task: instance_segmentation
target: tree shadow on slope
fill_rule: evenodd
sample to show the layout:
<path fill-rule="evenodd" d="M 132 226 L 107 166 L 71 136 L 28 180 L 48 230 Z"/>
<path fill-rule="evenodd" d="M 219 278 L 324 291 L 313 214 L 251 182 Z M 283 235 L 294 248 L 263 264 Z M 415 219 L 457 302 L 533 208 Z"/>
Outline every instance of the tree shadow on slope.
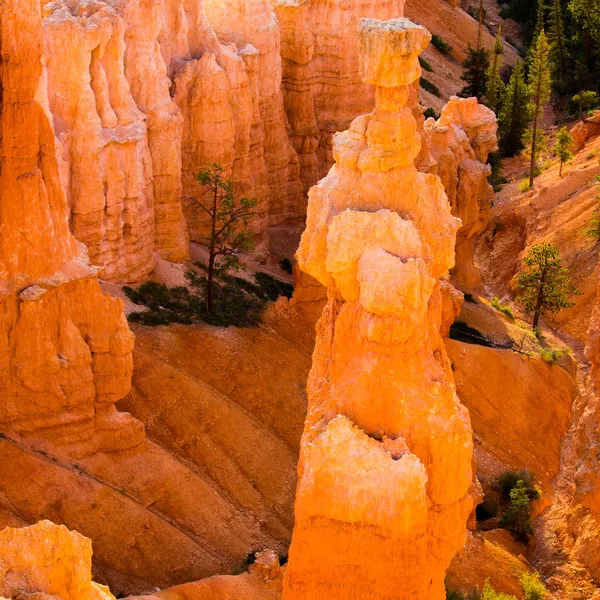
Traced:
<path fill-rule="evenodd" d="M 201 263 L 196 263 L 197 270 L 191 270 L 186 273 L 187 286 L 169 287 L 165 284 L 152 281 L 144 283 L 136 289 L 126 286 L 122 289 L 133 303 L 146 307 L 146 310 L 131 313 L 128 317 L 129 321 L 149 326 L 164 325 L 171 323 L 191 324 L 203 322 L 216 326 L 252 327 L 259 324 L 262 314 L 268 302 L 275 301 L 280 295 L 290 298 L 293 292 L 293 286 L 263 272 L 258 272 L 248 279 L 229 275 L 222 276 L 215 280 L 213 291 L 213 309 L 211 313 L 207 313 L 206 295 L 207 281 L 205 275 L 205 266 Z"/>

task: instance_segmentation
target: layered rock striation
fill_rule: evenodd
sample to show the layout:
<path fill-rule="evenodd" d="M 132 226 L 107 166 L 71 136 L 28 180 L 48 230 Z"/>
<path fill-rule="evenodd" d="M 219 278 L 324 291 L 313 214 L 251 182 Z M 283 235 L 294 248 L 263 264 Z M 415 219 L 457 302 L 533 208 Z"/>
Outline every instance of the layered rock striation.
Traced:
<path fill-rule="evenodd" d="M 121 301 L 105 296 L 100 290 L 95 269 L 89 266 L 85 248 L 69 233 L 69 210 L 60 180 L 56 157 L 55 138 L 47 111 L 42 62 L 42 21 L 37 0 L 6 0 L 0 15 L 0 86 L 2 93 L 0 104 L 0 342 L 0 428 L 11 436 L 43 438 L 77 453 L 135 445 L 143 435 L 142 425 L 126 414 L 117 413 L 113 404 L 126 395 L 130 387 L 133 340 L 123 313 Z"/>
<path fill-rule="evenodd" d="M 454 262 L 454 243 L 461 222 L 453 216 L 440 178 L 419 172 L 414 163 L 422 147 L 414 112 L 418 112 L 413 84 L 420 78 L 419 53 L 429 44 L 430 33 L 402 18 L 389 21 L 362 20 L 360 25 L 361 67 L 363 82 L 376 85 L 376 108 L 372 113 L 355 119 L 349 130 L 333 137 L 335 165 L 324 179 L 310 191 L 307 224 L 297 256 L 300 267 L 328 288 L 328 302 L 317 328 L 317 339 L 308 386 L 308 412 L 300 455 L 295 527 L 284 585 L 284 599 L 444 599 L 444 576 L 453 556 L 464 543 L 467 519 L 473 505 L 469 492 L 471 481 L 472 435 L 468 414 L 457 398 L 452 373 L 440 335 L 441 327 L 451 321 L 456 307 L 445 279 Z"/>

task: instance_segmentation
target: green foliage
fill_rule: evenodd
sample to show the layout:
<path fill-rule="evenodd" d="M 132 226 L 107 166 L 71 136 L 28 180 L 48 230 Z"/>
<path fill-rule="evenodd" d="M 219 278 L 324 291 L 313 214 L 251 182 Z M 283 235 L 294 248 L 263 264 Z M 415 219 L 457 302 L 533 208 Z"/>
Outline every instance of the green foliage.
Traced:
<path fill-rule="evenodd" d="M 439 98 L 441 97 L 441 92 L 437 86 L 421 76 L 420 82 L 420 86 L 425 90 L 435 96 Z"/>
<path fill-rule="evenodd" d="M 563 164 L 571 160 L 573 156 L 571 149 L 573 143 L 573 139 L 566 126 L 558 130 L 556 141 L 554 148 L 554 153 L 558 156 L 560 163 L 559 176 L 562 176 Z"/>
<path fill-rule="evenodd" d="M 473 48 L 469 45 L 466 57 L 462 64 L 463 68 L 463 74 L 461 78 L 466 84 L 464 88 L 460 91 L 460 96 L 467 98 L 470 97 L 475 97 L 480 101 L 486 93 L 488 82 L 488 72 L 490 68 L 490 52 L 482 48 L 477 49 Z"/>
<path fill-rule="evenodd" d="M 553 349 L 541 348 L 540 351 L 540 355 L 543 360 L 548 364 L 552 365 L 556 363 L 566 356 L 570 355 L 569 349 Z"/>
<path fill-rule="evenodd" d="M 540 497 L 540 493 L 535 483 L 535 477 L 527 470 L 521 471 L 506 471 L 499 475 L 493 483 L 492 487 L 499 492 L 504 502 L 510 501 L 510 493 L 516 486 L 519 481 L 522 481 L 527 491 L 528 496 L 532 501 Z"/>
<path fill-rule="evenodd" d="M 600 241 L 600 195 L 596 195 L 596 199 L 599 200 L 597 207 L 595 209 L 591 219 L 588 225 L 588 229 L 586 230 L 586 234 L 597 241 Z"/>
<path fill-rule="evenodd" d="M 431 43 L 437 50 L 444 54 L 448 54 L 452 51 L 452 46 L 445 42 L 440 36 L 436 34 L 432 34 L 432 39 Z"/>
<path fill-rule="evenodd" d="M 240 254 L 253 249 L 255 236 L 247 228 L 250 219 L 258 214 L 255 210 L 258 200 L 243 197 L 236 201 L 233 191 L 233 182 L 223 177 L 223 168 L 214 162 L 211 166 L 198 172 L 195 177 L 205 189 L 205 193 L 199 198 L 194 198 L 194 203 L 208 218 L 208 233 L 201 240 L 209 252 L 207 276 L 206 312 L 211 313 L 213 309 L 214 278 L 218 275 L 223 275 L 232 270 L 241 269 Z"/>
<path fill-rule="evenodd" d="M 548 596 L 548 591 L 546 587 L 542 582 L 538 573 L 534 572 L 535 573 L 524 573 L 520 580 L 523 590 L 524 600 L 543 600 Z"/>
<path fill-rule="evenodd" d="M 585 113 L 594 108 L 598 107 L 600 104 L 600 98 L 596 92 L 591 90 L 583 90 L 572 97 L 568 107 L 568 111 L 571 116 L 578 114 L 581 120 L 585 120 Z"/>
<path fill-rule="evenodd" d="M 210 314 L 206 310 L 206 295 L 207 281 L 205 276 L 197 271 L 191 271 L 186 274 L 190 287 L 182 286 L 170 288 L 163 284 L 154 282 L 146 282 L 136 289 L 129 287 L 122 288 L 134 304 L 146 306 L 147 310 L 142 312 L 135 312 L 129 315 L 130 321 L 150 326 L 163 325 L 174 323 L 190 324 L 203 321 L 213 325 L 245 327 L 258 325 L 266 303 L 275 300 L 280 296 L 292 297 L 293 286 L 274 278 L 266 273 L 258 272 L 251 281 L 228 275 L 221 275 L 216 278 L 214 286 L 215 308 Z"/>
<path fill-rule="evenodd" d="M 423 57 L 419 55 L 419 62 L 422 69 L 428 72 L 433 72 L 434 70 L 430 63 Z"/>
<path fill-rule="evenodd" d="M 550 313 L 558 313 L 563 309 L 573 306 L 572 296 L 580 294 L 571 283 L 567 269 L 563 266 L 559 250 L 553 243 L 546 242 L 532 245 L 524 259 L 525 271 L 519 275 L 517 282 L 520 291 L 517 299 L 524 304 L 526 312 L 534 312 L 533 329 L 537 329 L 540 315 Z"/>
<path fill-rule="evenodd" d="M 563 12 L 561 0 L 551 0 L 550 21 L 550 25 L 548 37 L 551 46 L 550 55 L 550 60 L 552 67 L 552 76 L 554 85 L 558 91 L 564 91 L 568 84 L 570 78 L 569 57 L 565 35 L 565 28 Z"/>
<path fill-rule="evenodd" d="M 533 185 L 534 174 L 535 170 L 537 157 L 536 152 L 537 150 L 536 145 L 538 141 L 538 122 L 542 115 L 546 103 L 550 100 L 551 86 L 551 69 L 549 61 L 550 47 L 543 28 L 537 37 L 536 43 L 531 52 L 528 82 L 529 92 L 531 103 L 531 110 L 533 118 L 533 125 L 531 139 L 531 147 L 530 186 Z"/>
<path fill-rule="evenodd" d="M 485 583 L 484 588 L 481 595 L 481 600 L 517 600 L 514 596 L 506 594 L 501 592 L 497 592 L 491 585 L 488 578 Z"/>
<path fill-rule="evenodd" d="M 495 43 L 492 49 L 490 64 L 488 72 L 488 78 L 485 95 L 485 101 L 487 106 L 497 114 L 499 114 L 503 98 L 506 91 L 506 87 L 500 76 L 500 69 L 502 65 L 501 57 L 504 53 L 504 47 L 502 41 L 502 28 L 500 26 Z"/>
<path fill-rule="evenodd" d="M 513 156 L 523 149 L 524 145 L 523 138 L 524 133 L 528 128 L 531 121 L 529 90 L 525 82 L 522 62 L 517 60 L 505 93 L 499 116 L 499 127 L 500 151 L 503 156 Z"/>
<path fill-rule="evenodd" d="M 528 494 L 525 483 L 520 479 L 516 485 L 510 492 L 510 502 L 508 508 L 503 512 L 499 525 L 511 531 L 517 540 L 527 542 L 533 531 L 530 519 L 531 515 L 531 500 Z"/>
<path fill-rule="evenodd" d="M 589 35 L 596 43 L 600 42 L 600 0 L 570 0 L 568 7 L 574 19 Z"/>
<path fill-rule="evenodd" d="M 529 190 L 531 186 L 530 187 L 530 182 L 529 178 L 525 178 L 519 183 L 518 187 L 518 191 L 519 193 L 523 193 Z"/>
<path fill-rule="evenodd" d="M 510 307 L 505 306 L 501 305 L 498 297 L 493 297 L 495 298 L 491 301 L 491 305 L 497 310 L 498 310 L 510 318 L 514 320 L 514 314 Z"/>

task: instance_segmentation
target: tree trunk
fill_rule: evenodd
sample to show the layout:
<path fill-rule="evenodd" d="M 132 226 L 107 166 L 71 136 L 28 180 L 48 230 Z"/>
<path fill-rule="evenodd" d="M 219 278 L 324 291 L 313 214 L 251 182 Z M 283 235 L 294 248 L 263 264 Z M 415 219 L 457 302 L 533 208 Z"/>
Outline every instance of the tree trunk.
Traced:
<path fill-rule="evenodd" d="M 537 112 L 539 112 L 539 107 L 536 107 L 536 116 L 534 120 L 534 125 L 532 135 L 531 156 L 530 175 L 530 179 L 529 184 L 532 189 L 534 182 L 534 175 L 536 163 L 535 155 L 536 151 L 537 125 L 538 121 Z"/>
<path fill-rule="evenodd" d="M 560 163 L 559 172 L 559 177 L 562 178 L 563 165 L 563 161 L 561 159 Z"/>
<path fill-rule="evenodd" d="M 209 249 L 209 261 L 207 275 L 207 312 L 209 315 L 212 313 L 213 303 L 214 270 L 216 241 L 216 234 L 218 199 L 218 183 L 215 181 L 213 192 L 213 209 L 211 217 L 211 237 Z"/>
<path fill-rule="evenodd" d="M 483 0 L 480 0 L 479 13 L 478 37 L 477 40 L 477 50 L 480 50 L 482 42 L 482 37 L 483 15 Z"/>

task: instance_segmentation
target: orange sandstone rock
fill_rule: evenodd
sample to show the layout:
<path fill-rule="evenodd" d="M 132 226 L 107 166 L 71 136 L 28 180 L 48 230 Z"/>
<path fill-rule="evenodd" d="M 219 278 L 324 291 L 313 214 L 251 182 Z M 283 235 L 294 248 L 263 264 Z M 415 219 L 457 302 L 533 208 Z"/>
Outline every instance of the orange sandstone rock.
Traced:
<path fill-rule="evenodd" d="M 385 22 L 366 19 L 360 25 L 362 81 L 376 84 L 376 110 L 355 120 L 348 131 L 334 136 L 335 165 L 326 178 L 310 191 L 307 225 L 297 256 L 300 267 L 328 288 L 328 302 L 317 328 L 317 339 L 308 386 L 309 404 L 300 457 L 295 527 L 284 585 L 284 599 L 440 599 L 445 597 L 443 578 L 452 558 L 465 541 L 466 523 L 473 504 L 468 492 L 471 482 L 472 435 L 468 414 L 457 398 L 452 375 L 440 333 L 445 318 L 440 280 L 454 264 L 454 242 L 461 221 L 453 217 L 440 178 L 418 172 L 414 164 L 422 146 L 414 114 L 416 107 L 412 85 L 420 76 L 418 56 L 431 39 L 427 31 L 403 18 Z"/>
<path fill-rule="evenodd" d="M 91 579 L 91 564 L 92 550 L 91 541 L 76 532 L 71 532 L 64 526 L 59 526 L 47 521 L 41 521 L 34 526 L 23 528 L 7 528 L 0 532 L 0 595 L 27 600 L 115 600 L 107 587 L 94 583 Z"/>
<path fill-rule="evenodd" d="M 77 243 L 68 230 L 68 208 L 60 183 L 52 129 L 48 120 L 42 82 L 42 22 L 37 0 L 11 1 L 4 2 L 0 16 L 0 38 L 2 50 L 0 80 L 3 93 L 0 109 L 0 158 L 2 165 L 0 173 L 0 367 L 0 426 L 6 434 L 47 439 L 77 453 L 135 445 L 143 436 L 143 426 L 126 414 L 117 414 L 113 403 L 126 395 L 130 386 L 133 340 L 122 311 L 122 302 L 102 294 L 82 245 Z"/>
<path fill-rule="evenodd" d="M 480 286 L 481 278 L 478 267 L 474 264 L 474 238 L 486 228 L 489 218 L 493 191 L 487 179 L 492 170 L 487 163 L 489 153 L 497 150 L 497 121 L 493 112 L 477 102 L 476 98 L 462 99 L 453 97 L 443 109 L 439 120 L 429 119 L 425 122 L 423 133 L 423 149 L 418 166 L 421 171 L 438 175 L 443 183 L 454 215 L 463 221 L 456 240 L 456 264 L 451 273 L 453 282 L 462 290 L 475 290 Z"/>

